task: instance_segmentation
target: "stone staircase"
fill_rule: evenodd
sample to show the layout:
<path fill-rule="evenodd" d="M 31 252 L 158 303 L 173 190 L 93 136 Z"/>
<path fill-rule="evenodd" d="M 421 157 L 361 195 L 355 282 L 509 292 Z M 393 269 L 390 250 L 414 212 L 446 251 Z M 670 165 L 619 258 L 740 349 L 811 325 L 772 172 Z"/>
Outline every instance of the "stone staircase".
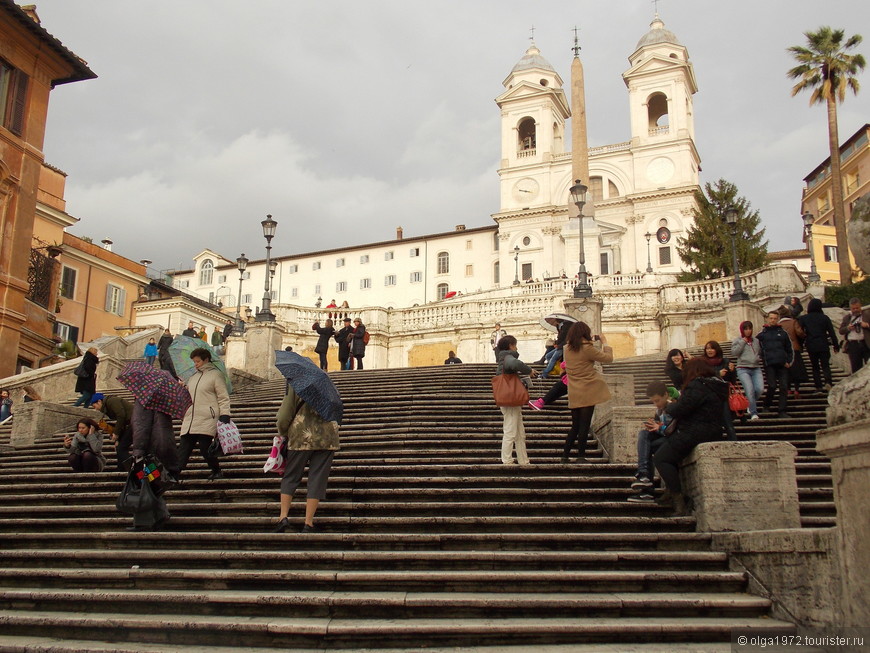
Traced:
<path fill-rule="evenodd" d="M 747 594 L 747 575 L 730 570 L 728 555 L 711 549 L 711 534 L 696 533 L 692 517 L 671 517 L 660 507 L 627 502 L 634 466 L 610 464 L 595 441 L 588 450 L 589 464 L 560 464 L 561 446 L 568 423 L 564 400 L 543 411 L 524 414 L 532 467 L 500 464 L 501 415 L 491 401 L 489 381 L 494 365 L 463 365 L 445 367 L 332 373 L 346 405 L 341 450 L 335 458 L 327 500 L 319 508 L 316 533 L 270 533 L 277 514 L 279 478 L 262 472 L 285 382 L 279 381 L 241 388 L 233 397 L 233 416 L 245 437 L 246 453 L 225 459 L 226 480 L 207 482 L 205 463 L 193 457 L 183 487 L 166 495 L 173 517 L 165 533 L 131 533 L 124 530 L 131 520 L 113 509 L 124 478 L 109 465 L 102 474 L 68 474 L 59 438 L 0 455 L 0 651 L 173 651 L 207 646 L 211 651 L 308 650 L 312 648 L 615 651 L 728 651 L 733 628 L 772 628 L 791 633 L 792 625 L 772 618 L 769 600 Z M 812 431 L 824 422 L 821 396 L 797 401 L 790 420 L 766 419 L 737 427 L 740 438 L 788 439 L 801 449 L 798 466 L 803 521 L 808 527 L 834 523 L 829 465 L 813 451 Z M 660 363 L 628 362 L 608 366 L 609 371 L 633 374 L 639 399 L 648 380 L 660 374 Z M 290 520 L 301 527 L 305 501 L 296 498 Z M 0 442 L 8 441 L 8 427 L 0 431 Z"/>

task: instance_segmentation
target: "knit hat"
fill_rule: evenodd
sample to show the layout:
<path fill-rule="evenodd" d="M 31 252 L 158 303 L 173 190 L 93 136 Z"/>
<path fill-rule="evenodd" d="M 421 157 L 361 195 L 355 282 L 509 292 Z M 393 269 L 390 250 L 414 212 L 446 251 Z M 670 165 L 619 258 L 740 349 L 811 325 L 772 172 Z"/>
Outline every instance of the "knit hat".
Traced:
<path fill-rule="evenodd" d="M 96 393 L 94 394 L 93 394 L 90 401 L 90 405 L 92 405 L 97 402 L 105 399 L 105 395 L 101 393 Z"/>

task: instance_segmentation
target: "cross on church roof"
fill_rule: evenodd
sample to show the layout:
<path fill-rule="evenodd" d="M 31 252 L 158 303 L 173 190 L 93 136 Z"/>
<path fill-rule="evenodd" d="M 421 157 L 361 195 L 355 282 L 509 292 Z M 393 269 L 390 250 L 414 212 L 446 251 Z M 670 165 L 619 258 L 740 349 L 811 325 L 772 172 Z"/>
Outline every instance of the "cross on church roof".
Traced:
<path fill-rule="evenodd" d="M 581 48 L 579 45 L 578 34 L 578 29 L 576 26 L 573 28 L 574 36 L 574 45 L 572 49 L 574 53 L 575 57 L 579 57 L 579 52 Z"/>
<path fill-rule="evenodd" d="M 656 17 L 658 16 L 658 2 L 661 0 L 651 0 L 651 1 L 654 5 L 654 6 Z"/>
<path fill-rule="evenodd" d="M 534 42 L 534 36 L 535 28 L 533 24 L 530 29 L 530 35 L 529 40 L 532 42 Z"/>

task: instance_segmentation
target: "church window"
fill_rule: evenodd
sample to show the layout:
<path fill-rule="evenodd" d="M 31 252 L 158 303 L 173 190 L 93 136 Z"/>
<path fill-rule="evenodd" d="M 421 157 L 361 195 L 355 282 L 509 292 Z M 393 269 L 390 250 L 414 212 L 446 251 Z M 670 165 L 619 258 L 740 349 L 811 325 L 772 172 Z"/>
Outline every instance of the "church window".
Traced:
<path fill-rule="evenodd" d="M 544 87 L 547 87 L 549 83 L 548 80 L 544 79 L 540 79 L 539 82 L 540 85 Z"/>
<path fill-rule="evenodd" d="M 443 251 L 438 253 L 437 258 L 437 274 L 445 274 L 449 272 L 449 255 L 447 252 Z"/>
<path fill-rule="evenodd" d="M 671 247 L 660 247 L 659 250 L 659 264 L 664 266 L 665 265 L 671 265 Z"/>
<path fill-rule="evenodd" d="M 500 241 L 499 234 L 497 231 L 493 233 L 493 251 L 498 251 L 500 247 Z"/>
<path fill-rule="evenodd" d="M 532 279 L 532 263 L 523 263 L 521 267 L 522 273 L 522 280 L 527 280 Z"/>
<path fill-rule="evenodd" d="M 651 95 L 647 100 L 648 120 L 648 128 L 651 135 L 667 133 L 669 124 L 668 107 L 668 102 L 667 97 L 662 93 L 658 92 Z"/>
<path fill-rule="evenodd" d="M 494 285 L 500 284 L 500 262 L 496 261 L 493 265 L 493 281 Z"/>
<path fill-rule="evenodd" d="M 530 118 L 524 118 L 520 123 L 518 127 L 518 151 L 522 154 L 533 154 L 536 148 L 536 127 L 534 119 Z"/>
<path fill-rule="evenodd" d="M 610 274 L 610 263 L 609 252 L 600 252 L 600 275 L 606 275 Z"/>
<path fill-rule="evenodd" d="M 523 245 L 527 247 L 531 244 L 531 240 L 529 236 L 525 236 L 522 241 Z"/>
<path fill-rule="evenodd" d="M 618 188 L 612 181 L 608 180 L 608 185 L 609 197 L 612 198 L 619 197 L 620 194 Z"/>
<path fill-rule="evenodd" d="M 200 269 L 199 285 L 206 286 L 213 284 L 214 263 L 209 259 L 207 259 L 202 262 Z"/>
<path fill-rule="evenodd" d="M 437 285 L 437 296 L 438 300 L 443 300 L 449 291 L 449 287 L 447 283 L 442 283 Z"/>
<path fill-rule="evenodd" d="M 589 178 L 589 187 L 588 191 L 592 198 L 593 202 L 598 202 L 603 200 L 603 179 L 599 176 Z"/>

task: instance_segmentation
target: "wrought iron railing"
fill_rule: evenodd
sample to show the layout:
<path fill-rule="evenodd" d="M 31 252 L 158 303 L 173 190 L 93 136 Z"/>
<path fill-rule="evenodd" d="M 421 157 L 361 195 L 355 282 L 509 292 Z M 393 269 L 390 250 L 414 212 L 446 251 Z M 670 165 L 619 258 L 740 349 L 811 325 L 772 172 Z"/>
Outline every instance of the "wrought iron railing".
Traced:
<path fill-rule="evenodd" d="M 30 265 L 28 271 L 28 278 L 29 290 L 27 298 L 34 303 L 48 310 L 52 292 L 52 281 L 54 277 L 54 272 L 57 261 L 36 249 L 31 249 L 30 258 Z"/>

